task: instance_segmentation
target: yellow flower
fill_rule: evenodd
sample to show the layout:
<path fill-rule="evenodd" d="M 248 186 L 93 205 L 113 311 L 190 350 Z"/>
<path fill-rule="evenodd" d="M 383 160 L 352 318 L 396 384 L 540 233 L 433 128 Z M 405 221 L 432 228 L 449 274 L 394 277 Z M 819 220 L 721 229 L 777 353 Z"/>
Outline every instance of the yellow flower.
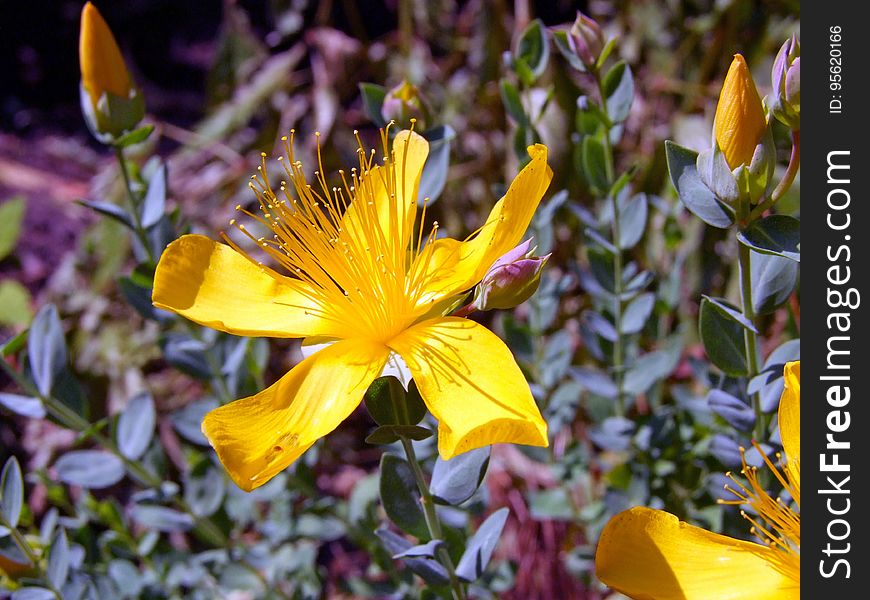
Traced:
<path fill-rule="evenodd" d="M 168 246 L 156 268 L 153 303 L 206 326 L 239 335 L 338 340 L 302 361 L 273 385 L 253 396 L 224 405 L 206 415 L 202 428 L 233 480 L 246 491 L 262 485 L 294 461 L 317 440 L 336 428 L 360 403 L 365 391 L 395 354 L 404 359 L 430 412 L 439 420 L 438 449 L 444 459 L 481 446 L 503 442 L 548 446 L 547 429 L 527 384 L 509 349 L 499 338 L 475 321 L 442 315 L 484 276 L 491 264 L 520 241 L 551 178 L 545 145 L 530 146 L 531 161 L 516 177 L 481 229 L 464 241 L 436 237 L 438 222 L 424 238 L 425 202 L 418 233 L 414 233 L 420 177 L 428 152 L 427 140 L 410 131 L 399 132 L 382 165 L 374 165 L 374 151 L 367 155 L 360 144 L 358 169 L 340 173 L 341 187 L 329 187 L 320 168 L 313 186 L 309 185 L 293 152 L 292 140 L 285 141 L 287 157 L 282 160 L 287 179 L 276 193 L 270 186 L 264 161 L 253 184 L 263 215 L 254 217 L 269 230 L 271 238 L 255 238 L 244 225 L 239 226 L 287 275 L 265 267 L 226 238 L 229 246 L 198 235 L 186 235 Z"/>
<path fill-rule="evenodd" d="M 773 600 L 800 599 L 800 364 L 798 360 L 785 366 L 785 389 L 779 407 L 779 428 L 786 456 L 782 471 L 765 458 L 767 464 L 793 500 L 797 510 L 779 498 L 774 499 L 759 485 L 755 468 L 744 464 L 742 472 L 748 482 L 748 486 L 735 481 L 737 488 L 728 487 L 738 498 L 728 503 L 749 505 L 756 516 L 742 513 L 752 524 L 752 531 L 764 544 L 752 543 L 713 533 L 678 520 L 676 516 L 663 511 L 638 506 L 618 514 L 609 521 L 601 535 L 596 555 L 597 576 L 612 588 L 636 600 L 735 600 L 750 597 L 756 600 Z"/>
<path fill-rule="evenodd" d="M 92 106 L 96 107 L 103 94 L 107 92 L 124 99 L 128 98 L 132 90 L 132 82 L 117 43 L 107 24 L 95 6 L 88 1 L 82 9 L 79 52 L 82 84 L 90 98 Z"/>
<path fill-rule="evenodd" d="M 735 54 L 722 88 L 715 116 L 715 139 L 725 158 L 727 163 L 732 170 L 742 165 L 748 166 L 767 126 L 764 110 L 762 103 L 748 67 L 742 55 Z"/>

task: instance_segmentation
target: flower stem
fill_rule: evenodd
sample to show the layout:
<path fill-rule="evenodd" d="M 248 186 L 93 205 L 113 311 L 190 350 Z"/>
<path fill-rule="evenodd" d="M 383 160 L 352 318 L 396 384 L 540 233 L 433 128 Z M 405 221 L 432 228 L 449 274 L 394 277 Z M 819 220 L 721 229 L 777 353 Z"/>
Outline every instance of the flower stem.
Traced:
<path fill-rule="evenodd" d="M 408 438 L 400 437 L 401 442 L 415 478 L 421 497 L 421 502 L 427 527 L 432 539 L 444 540 L 443 530 L 435 508 L 435 503 L 415 453 L 412 442 Z M 454 565 L 445 546 L 441 545 L 438 549 L 438 558 L 449 574 L 451 588 L 454 600 L 466 600 L 465 591 L 456 574 Z"/>
<path fill-rule="evenodd" d="M 35 552 L 25 538 L 17 528 L 12 526 L 3 516 L 0 512 L 0 525 L 9 530 L 9 534 L 15 544 L 26 557 L 32 566 L 38 568 L 39 566 L 38 558 Z"/>
<path fill-rule="evenodd" d="M 750 223 L 762 216 L 762 214 L 776 203 L 790 188 L 800 168 L 800 130 L 792 130 L 792 146 L 789 164 L 783 177 L 768 199 L 758 205 L 750 212 L 748 220 Z"/>
<path fill-rule="evenodd" d="M 740 276 L 741 310 L 745 318 L 755 326 L 756 317 L 752 303 L 751 258 L 751 249 L 738 241 L 738 261 Z M 759 373 L 759 359 L 757 349 L 757 337 L 754 331 L 744 328 L 744 349 L 747 367 L 747 377 L 749 381 Z M 755 439 L 760 442 L 764 439 L 765 426 L 761 403 L 760 393 L 756 392 L 751 395 L 751 403 L 756 417 L 754 433 Z M 742 213 L 738 221 L 748 227 L 749 199 L 739 199 L 738 211 Z"/>
<path fill-rule="evenodd" d="M 622 330 L 623 308 L 622 302 L 623 288 L 623 257 L 620 245 L 621 231 L 619 208 L 616 195 L 608 192 L 612 208 L 612 216 L 611 223 L 613 244 L 616 249 L 614 256 L 614 291 L 613 313 L 616 338 L 613 343 L 613 371 L 615 383 L 617 388 L 616 407 L 617 415 L 621 416 L 625 414 L 623 348 Z M 608 123 L 605 127 L 604 139 L 605 175 L 609 187 L 614 182 L 614 160 L 613 149 L 610 138 L 610 120 L 603 83 L 599 69 L 595 69 L 593 74 L 600 99 L 601 109 L 606 118 Z"/>
<path fill-rule="evenodd" d="M 140 218 L 139 203 L 132 189 L 131 181 L 124 154 L 123 148 L 119 146 L 115 146 L 115 154 L 124 183 L 130 205 L 130 211 L 133 221 L 135 232 L 140 243 L 148 258 L 149 262 L 154 263 L 154 257 Z"/>

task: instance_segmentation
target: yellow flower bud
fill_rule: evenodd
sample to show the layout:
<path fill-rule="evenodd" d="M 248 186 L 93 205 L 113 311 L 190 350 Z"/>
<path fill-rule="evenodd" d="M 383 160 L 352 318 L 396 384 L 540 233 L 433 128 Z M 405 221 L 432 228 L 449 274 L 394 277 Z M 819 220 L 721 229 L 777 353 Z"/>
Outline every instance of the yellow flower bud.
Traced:
<path fill-rule="evenodd" d="M 79 53 L 82 83 L 90 98 L 92 105 L 96 106 L 103 94 L 107 92 L 124 99 L 129 98 L 132 88 L 132 82 L 119 48 L 113 35 L 107 24 L 97 9 L 91 2 L 87 2 L 82 10 Z"/>
<path fill-rule="evenodd" d="M 715 139 L 727 162 L 731 169 L 750 164 L 756 147 L 760 141 L 767 125 L 763 106 L 749 69 L 742 55 L 736 53 L 728 72 L 720 96 L 715 117 Z"/>

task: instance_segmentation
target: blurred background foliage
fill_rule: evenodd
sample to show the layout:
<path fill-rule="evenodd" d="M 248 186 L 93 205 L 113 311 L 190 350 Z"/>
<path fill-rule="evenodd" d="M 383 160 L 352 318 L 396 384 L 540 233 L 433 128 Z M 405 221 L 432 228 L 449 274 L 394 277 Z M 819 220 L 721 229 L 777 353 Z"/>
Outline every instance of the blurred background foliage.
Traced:
<path fill-rule="evenodd" d="M 554 179 L 532 227 L 541 254 L 552 251 L 538 294 L 514 310 L 476 314 L 504 337 L 521 363 L 551 428 L 549 450 L 504 446 L 493 448 L 484 485 L 458 510 L 441 516 L 460 532 L 503 506 L 511 509 L 500 543 L 475 595 L 504 598 L 600 598 L 591 560 L 598 533 L 609 516 L 633 503 L 651 505 L 731 535 L 746 536 L 736 510 L 718 505 L 723 472 L 740 464 L 736 446 L 748 443 L 707 401 L 711 388 L 739 394 L 735 381 L 708 364 L 696 329 L 702 294 L 737 300 L 736 243 L 723 231 L 706 226 L 680 205 L 668 179 L 663 140 L 699 150 L 708 146 L 718 90 L 734 52 L 745 54 L 763 96 L 768 91 L 771 62 L 783 40 L 799 29 L 799 2 L 652 0 L 639 2 L 357 1 L 170 2 L 166 1 L 99 2 L 146 100 L 153 136 L 127 153 L 141 168 L 135 178 L 150 185 L 166 164 L 166 207 L 176 227 L 215 236 L 226 227 L 236 205 L 253 201 L 247 183 L 263 152 L 278 152 L 275 141 L 295 127 L 301 160 L 311 165 L 315 131 L 321 132 L 326 173 L 355 162 L 354 128 L 372 145 L 381 119 L 409 116 L 379 112 L 377 85 L 388 91 L 407 81 L 420 91 L 419 128 L 449 138 L 450 166 L 441 195 L 429 213 L 456 238 L 476 228 L 522 164 L 524 142 L 539 139 L 549 146 Z M 27 366 L 16 340 L 40 308 L 54 303 L 58 317 L 39 310 L 38 322 L 60 328 L 70 359 L 54 392 L 69 410 L 98 425 L 81 433 L 0 405 L 0 463 L 17 456 L 28 492 L 19 524 L 34 548 L 63 548 L 58 531 L 70 539 L 62 585 L 91 586 L 106 597 L 421 597 L 421 587 L 379 528 L 384 521 L 377 495 L 381 449 L 364 443 L 374 424 L 362 408 L 290 470 L 251 495 L 241 492 L 223 475 L 198 428 L 208 408 L 263 388 L 302 358 L 296 340 L 247 340 L 186 327 L 142 301 L 142 281 L 125 227 L 84 207 L 75 200 L 119 201 L 125 195 L 114 158 L 89 137 L 79 112 L 77 43 L 80 2 L 0 4 L 4 48 L 0 65 L 0 341 L 10 365 Z M 578 8 L 595 18 L 616 42 L 610 65 L 624 59 L 633 77 L 629 109 L 611 139 L 616 173 L 630 173 L 624 203 L 645 207 L 631 244 L 624 245 L 625 269 L 648 274 L 624 356 L 637 367 L 623 412 L 614 411 L 611 340 L 594 290 L 608 275 L 594 230 L 612 220 L 581 149 L 588 127 L 581 98 L 597 94 L 591 77 L 571 68 L 542 28 L 549 54 L 533 77 L 516 68 L 523 34 L 538 19 L 547 29 L 572 23 Z M 759 322 L 763 357 L 775 365 L 794 355 L 800 320 L 797 275 Z M 143 472 L 104 458 L 100 436 Z M 799 181 L 777 210 L 798 213 Z M 23 392 L 5 371 L 0 377 L 4 399 Z M 775 129 L 783 169 L 787 156 L 787 131 Z M 94 486 L 93 461 L 103 461 L 104 485 Z M 432 465 L 431 439 L 417 451 Z M 0 557 L 11 548 L 8 536 L 0 538 Z"/>

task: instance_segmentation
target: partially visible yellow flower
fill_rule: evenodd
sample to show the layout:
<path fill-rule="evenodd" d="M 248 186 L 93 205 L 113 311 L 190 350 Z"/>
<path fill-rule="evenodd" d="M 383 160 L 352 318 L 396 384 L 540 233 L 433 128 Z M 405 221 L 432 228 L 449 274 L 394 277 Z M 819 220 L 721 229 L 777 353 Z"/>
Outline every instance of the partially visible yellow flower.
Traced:
<path fill-rule="evenodd" d="M 742 55 L 735 54 L 722 88 L 715 116 L 715 139 L 725 158 L 727 163 L 732 170 L 742 165 L 748 166 L 767 126 L 767 123 L 762 103 L 748 67 Z"/>
<path fill-rule="evenodd" d="M 713 533 L 680 521 L 673 514 L 638 506 L 618 514 L 609 521 L 602 532 L 596 554 L 596 574 L 608 586 L 636 600 L 736 600 L 746 598 L 757 600 L 798 600 L 800 594 L 800 361 L 787 364 L 785 368 L 785 388 L 779 407 L 779 428 L 786 456 L 782 471 L 765 457 L 766 463 L 791 497 L 797 509 L 782 499 L 771 497 L 759 484 L 755 468 L 747 466 L 744 457 L 742 473 L 749 484 L 745 485 L 732 478 L 738 488 L 727 488 L 738 498 L 728 503 L 749 505 L 756 516 L 742 513 L 752 524 L 752 531 L 764 544 L 748 542 Z"/>
<path fill-rule="evenodd" d="M 282 273 L 262 265 L 227 238 L 228 246 L 199 235 L 186 235 L 168 246 L 156 267 L 153 303 L 201 324 L 237 335 L 308 338 L 308 343 L 329 339 L 335 342 L 310 356 L 267 389 L 207 413 L 202 428 L 233 480 L 246 491 L 262 485 L 294 461 L 317 440 L 336 428 L 360 403 L 367 388 L 395 354 L 404 359 L 430 412 L 439 420 L 438 449 L 444 459 L 486 445 L 503 442 L 548 446 L 547 429 L 524 377 L 507 346 L 489 330 L 471 320 L 443 315 L 482 278 L 494 261 L 519 243 L 551 179 L 545 145 L 530 146 L 531 162 L 518 174 L 483 226 L 465 241 L 436 237 L 438 222 L 424 235 L 425 201 L 419 227 L 415 230 L 420 176 L 428 154 L 428 141 L 413 132 L 401 131 L 380 166 L 359 145 L 359 168 L 339 172 L 341 186 L 329 186 L 320 168 L 310 186 L 289 140 L 282 160 L 287 179 L 276 192 L 270 185 L 264 161 L 252 185 L 259 200 L 261 215 L 247 213 L 267 229 L 270 237 L 256 237 L 243 225 L 238 225 L 281 269 Z"/>
<path fill-rule="evenodd" d="M 122 98 L 128 98 L 133 88 L 131 79 L 116 41 L 106 22 L 95 6 L 91 2 L 87 2 L 82 10 L 81 21 L 79 53 L 82 83 L 90 98 L 92 104 L 95 108 L 102 95 L 107 92 Z"/>

